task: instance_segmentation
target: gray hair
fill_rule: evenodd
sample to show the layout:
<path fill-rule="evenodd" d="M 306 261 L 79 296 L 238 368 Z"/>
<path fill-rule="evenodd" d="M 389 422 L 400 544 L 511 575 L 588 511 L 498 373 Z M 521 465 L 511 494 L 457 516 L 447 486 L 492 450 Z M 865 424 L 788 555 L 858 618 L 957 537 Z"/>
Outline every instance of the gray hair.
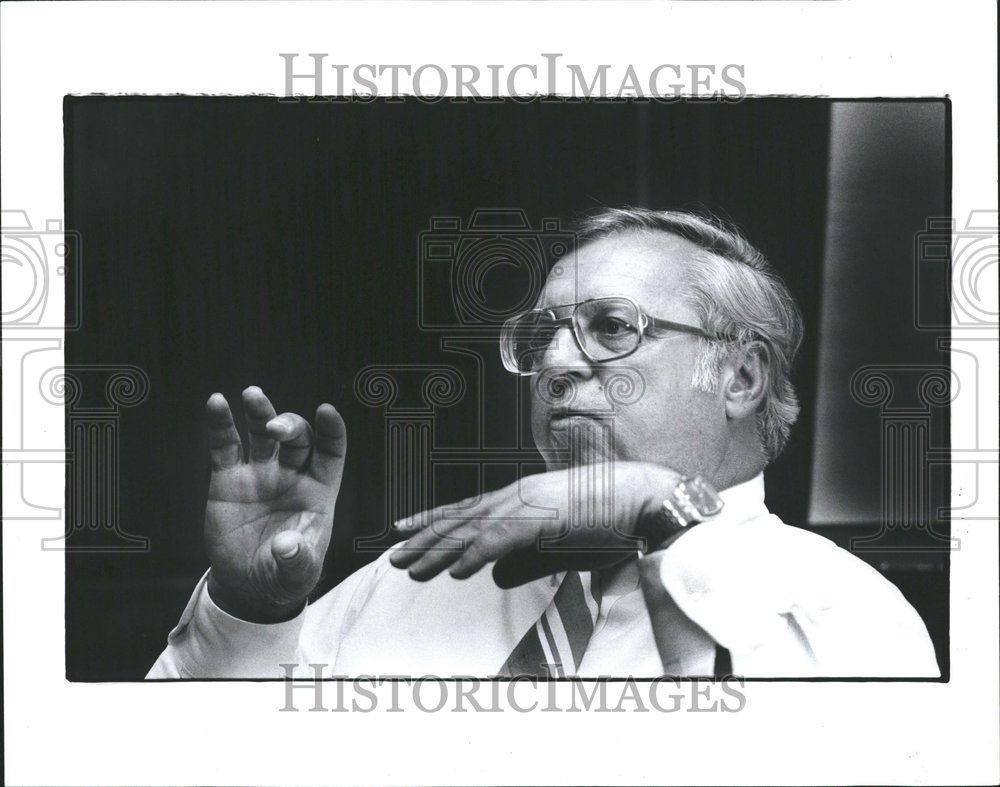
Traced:
<path fill-rule="evenodd" d="M 630 231 L 661 231 L 686 239 L 707 252 L 693 258 L 687 272 L 687 285 L 683 296 L 698 312 L 704 329 L 726 339 L 702 339 L 703 346 L 691 384 L 702 391 L 714 392 L 717 388 L 723 363 L 732 352 L 742 352 L 754 344 L 764 347 L 769 372 L 767 396 L 757 416 L 757 431 L 762 449 L 770 461 L 777 457 L 786 445 L 800 408 L 790 377 L 792 363 L 801 343 L 803 331 L 802 316 L 787 287 L 762 254 L 736 228 L 709 214 L 677 211 L 654 211 L 641 208 L 628 207 L 601 211 L 584 219 L 578 227 L 577 244 Z"/>

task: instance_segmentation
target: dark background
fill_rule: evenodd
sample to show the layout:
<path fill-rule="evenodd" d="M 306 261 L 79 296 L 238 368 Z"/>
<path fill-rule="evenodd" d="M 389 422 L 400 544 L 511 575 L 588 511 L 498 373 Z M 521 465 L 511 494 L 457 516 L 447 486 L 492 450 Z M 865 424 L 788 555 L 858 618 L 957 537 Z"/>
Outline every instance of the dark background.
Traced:
<path fill-rule="evenodd" d="M 786 453 L 766 471 L 768 505 L 787 522 L 820 531 L 846 546 L 851 535 L 879 533 L 879 414 L 854 403 L 837 362 L 948 363 L 934 343 L 938 335 L 913 329 L 913 238 L 928 217 L 949 215 L 945 102 L 843 103 L 817 99 L 748 99 L 738 103 L 550 102 L 279 101 L 272 98 L 66 97 L 66 224 L 84 239 L 79 273 L 66 282 L 81 291 L 81 329 L 67 333 L 66 364 L 129 364 L 143 369 L 151 382 L 147 399 L 121 412 L 118 424 L 118 498 L 105 503 L 122 531 L 149 539 L 148 551 L 126 550 L 123 536 L 89 522 L 69 477 L 66 610 L 67 677 L 83 681 L 137 679 L 151 666 L 207 563 L 200 539 L 209 466 L 201 413 L 210 393 L 221 390 L 235 406 L 244 386 L 258 384 L 278 408 L 311 415 L 319 401 L 333 401 L 348 423 L 350 449 L 322 591 L 378 554 L 355 546 L 356 536 L 379 536 L 386 526 L 385 413 L 358 400 L 354 375 L 369 364 L 421 363 L 454 365 L 475 382 L 475 360 L 442 347 L 442 333 L 418 329 L 418 278 L 425 275 L 425 313 L 450 314 L 449 270 L 421 268 L 419 239 L 434 217 L 468 218 L 481 208 L 520 208 L 541 237 L 542 219 L 567 219 L 601 206 L 710 209 L 737 223 L 783 274 L 803 310 L 808 331 L 794 378 L 804 408 Z M 481 417 L 485 446 L 514 446 L 520 428 L 512 404 L 517 388 L 492 350 L 483 354 L 482 380 L 436 419 L 437 446 L 476 446 Z M 947 553 L 898 550 L 859 554 L 888 575 L 924 616 L 947 674 Z M 846 193 L 830 173 L 853 172 L 854 155 L 864 176 L 850 195 L 852 207 L 880 204 L 877 223 L 835 222 Z M 479 492 L 475 475 L 443 467 L 433 490 L 438 503 Z M 525 283 L 513 267 L 486 278 L 486 298 L 509 305 Z M 863 283 L 831 250 L 830 227 L 854 240 L 849 265 L 869 271 Z M 872 126 L 860 143 L 837 129 L 856 107 Z M 516 468 L 497 465 L 483 474 L 487 488 L 515 480 Z M 946 411 L 932 421 L 936 441 L 947 440 Z M 829 412 L 848 413 L 841 421 L 816 417 L 820 393 Z M 831 281 L 837 285 L 836 313 L 823 310 Z M 926 307 L 947 316 L 947 290 Z M 818 485 L 826 493 L 821 513 L 810 502 Z M 834 470 L 817 479 L 813 468 L 823 463 Z M 448 336 L 476 333 L 459 327 Z"/>

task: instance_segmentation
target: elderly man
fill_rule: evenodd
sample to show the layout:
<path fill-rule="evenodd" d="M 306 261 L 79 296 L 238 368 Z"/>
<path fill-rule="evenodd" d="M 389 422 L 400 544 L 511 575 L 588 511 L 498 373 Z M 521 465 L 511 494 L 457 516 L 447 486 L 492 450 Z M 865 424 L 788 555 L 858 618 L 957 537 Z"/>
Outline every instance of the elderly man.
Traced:
<path fill-rule="evenodd" d="M 313 427 L 296 413 L 278 415 L 260 388 L 242 393 L 249 441 L 247 459 L 227 401 L 216 393 L 208 401 L 213 469 L 204 527 L 212 569 L 203 577 L 149 677 L 283 677 L 282 663 L 325 663 L 327 675 L 626 676 L 938 676 L 938 667 L 924 624 L 898 591 L 870 567 L 825 539 L 785 525 L 765 508 L 763 470 L 783 448 L 799 410 L 788 373 L 801 337 L 801 321 L 790 293 L 761 256 L 741 235 L 715 221 L 687 213 L 628 209 L 605 211 L 584 225 L 576 252 L 554 265 L 535 309 L 506 323 L 500 344 L 506 368 L 532 378 L 532 433 L 549 469 L 493 493 L 419 514 L 395 525 L 412 536 L 308 606 L 329 543 L 348 439 L 343 421 L 331 404 L 318 407 Z M 608 391 L 624 373 L 639 392 L 608 415 Z"/>

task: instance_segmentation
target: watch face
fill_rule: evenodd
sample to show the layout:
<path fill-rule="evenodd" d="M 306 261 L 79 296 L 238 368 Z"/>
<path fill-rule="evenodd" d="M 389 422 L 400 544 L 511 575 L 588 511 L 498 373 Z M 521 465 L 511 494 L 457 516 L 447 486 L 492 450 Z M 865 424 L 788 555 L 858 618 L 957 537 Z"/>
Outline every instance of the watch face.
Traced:
<path fill-rule="evenodd" d="M 719 495 L 709 483 L 699 477 L 684 480 L 685 491 L 688 495 L 692 504 L 698 511 L 701 516 L 706 517 L 714 516 L 722 510 L 723 502 Z"/>

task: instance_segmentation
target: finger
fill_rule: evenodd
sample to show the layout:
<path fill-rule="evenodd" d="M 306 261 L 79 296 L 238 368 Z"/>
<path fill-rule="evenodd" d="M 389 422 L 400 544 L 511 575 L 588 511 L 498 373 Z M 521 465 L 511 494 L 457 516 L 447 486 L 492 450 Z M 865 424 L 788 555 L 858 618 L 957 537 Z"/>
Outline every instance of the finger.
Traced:
<path fill-rule="evenodd" d="M 271 541 L 271 554 L 274 560 L 276 573 L 275 580 L 281 596 L 294 600 L 307 596 L 318 580 L 320 567 L 303 534 L 294 530 L 279 532 Z"/>
<path fill-rule="evenodd" d="M 395 550 L 390 558 L 391 564 L 398 568 L 405 568 L 416 562 L 427 551 L 438 548 L 446 549 L 459 546 L 464 549 L 464 543 L 456 541 L 451 534 L 466 525 L 471 525 L 478 527 L 479 521 L 470 521 L 463 518 L 451 521 L 440 520 L 418 532 L 402 545 Z"/>
<path fill-rule="evenodd" d="M 271 402 L 258 386 L 250 386 L 244 390 L 242 394 L 244 413 L 247 424 L 250 443 L 250 462 L 263 462 L 274 458 L 277 443 L 268 433 L 266 427 L 267 422 L 276 417 L 276 412 Z"/>
<path fill-rule="evenodd" d="M 456 525 L 472 517 L 474 513 L 479 507 L 488 505 L 495 498 L 497 493 L 491 493 L 464 499 L 460 501 L 443 505 L 411 515 L 394 523 L 394 528 L 401 532 L 412 532 L 424 529 L 443 521 L 453 521 Z"/>
<path fill-rule="evenodd" d="M 312 446 L 312 428 L 305 419 L 294 413 L 284 413 L 266 422 L 267 433 L 280 444 L 278 459 L 281 465 L 301 470 L 305 465 L 309 457 Z"/>
<path fill-rule="evenodd" d="M 510 553 L 533 545 L 538 533 L 538 526 L 526 520 L 517 521 L 504 520 L 482 530 L 476 539 L 469 546 L 458 561 L 453 564 L 450 570 L 451 575 L 457 579 L 464 579 L 471 576 L 489 563 L 497 560 Z"/>
<path fill-rule="evenodd" d="M 213 393 L 207 401 L 206 406 L 209 434 L 209 449 L 213 469 L 223 469 L 234 466 L 240 463 L 242 459 L 242 444 L 228 402 L 221 393 Z"/>
<path fill-rule="evenodd" d="M 469 523 L 439 540 L 434 546 L 420 552 L 410 553 L 416 555 L 419 559 L 409 567 L 409 576 L 417 581 L 427 581 L 436 576 L 461 558 L 466 548 L 473 543 L 478 532 L 479 528 L 477 523 Z"/>
<path fill-rule="evenodd" d="M 346 427 L 342 417 L 332 405 L 324 403 L 317 408 L 315 421 L 316 427 L 314 450 L 310 463 L 309 472 L 317 480 L 325 484 L 339 487 L 346 457 L 347 439 Z"/>

